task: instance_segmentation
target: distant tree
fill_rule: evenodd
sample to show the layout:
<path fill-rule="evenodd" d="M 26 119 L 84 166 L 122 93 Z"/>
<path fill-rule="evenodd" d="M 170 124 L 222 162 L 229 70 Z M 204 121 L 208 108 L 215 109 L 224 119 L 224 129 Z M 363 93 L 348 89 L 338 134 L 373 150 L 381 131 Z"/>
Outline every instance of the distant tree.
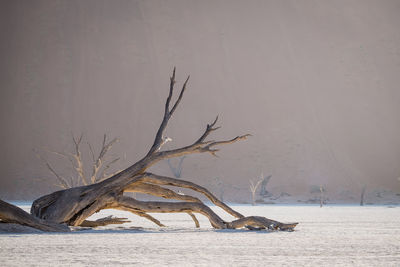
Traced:
<path fill-rule="evenodd" d="M 323 186 L 321 185 L 319 189 L 320 191 L 320 206 L 322 209 L 324 202 L 324 192 L 325 190 Z"/>
<path fill-rule="evenodd" d="M 56 186 L 66 189 L 78 186 L 93 184 L 102 181 L 118 172 L 114 170 L 112 173 L 108 173 L 114 163 L 120 160 L 120 157 L 115 158 L 108 161 L 106 159 L 106 155 L 111 149 L 113 145 L 119 141 L 119 139 L 115 138 L 108 142 L 106 133 L 104 135 L 101 147 L 99 153 L 96 155 L 95 151 L 89 142 L 87 142 L 88 148 L 88 152 L 92 161 L 92 165 L 85 172 L 84 163 L 82 157 L 81 146 L 83 138 L 83 133 L 79 137 L 72 136 L 72 140 L 74 145 L 74 151 L 71 153 L 58 152 L 46 150 L 47 152 L 63 158 L 69 161 L 73 168 L 73 173 L 68 174 L 68 178 L 56 170 L 40 153 L 36 151 L 37 157 L 41 159 L 46 167 L 54 176 L 58 182 Z M 92 173 L 88 177 L 86 173 Z"/>
<path fill-rule="evenodd" d="M 175 165 L 173 164 L 171 158 L 167 159 L 167 163 L 171 171 L 175 178 L 181 178 L 182 170 L 182 166 L 183 162 L 186 157 L 187 156 L 183 156 L 179 158 L 178 164 Z"/>
<path fill-rule="evenodd" d="M 252 194 L 252 204 L 253 206 L 256 205 L 256 196 L 255 198 L 257 189 L 259 187 L 263 180 L 263 179 L 262 175 L 259 180 L 256 182 L 255 183 L 251 180 L 249 180 L 250 184 L 250 186 L 249 187 Z"/>
<path fill-rule="evenodd" d="M 264 176 L 262 172 L 261 175 L 262 180 L 261 184 L 260 193 L 259 193 L 261 197 L 267 197 L 271 195 L 271 193 L 266 189 L 267 185 L 269 182 L 272 176 L 273 175 L 265 176 Z"/>
<path fill-rule="evenodd" d="M 364 185 L 361 192 L 360 201 L 360 206 L 364 206 L 364 202 L 366 187 L 366 185 Z"/>
<path fill-rule="evenodd" d="M 324 195 L 326 192 L 326 187 L 325 189 L 322 185 L 316 186 L 318 185 L 313 185 L 312 187 L 311 185 L 310 193 L 315 194 L 319 194 L 319 196 L 315 199 L 310 200 L 314 203 L 317 201 L 319 201 L 321 207 L 325 204 L 326 200 L 326 197 Z"/>

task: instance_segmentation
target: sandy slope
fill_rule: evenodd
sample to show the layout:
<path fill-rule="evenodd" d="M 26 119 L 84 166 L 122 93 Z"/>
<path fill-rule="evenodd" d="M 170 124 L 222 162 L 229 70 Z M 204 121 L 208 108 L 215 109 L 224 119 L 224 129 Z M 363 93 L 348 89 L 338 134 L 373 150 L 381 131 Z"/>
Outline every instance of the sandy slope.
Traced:
<path fill-rule="evenodd" d="M 221 230 L 212 230 L 204 217 L 199 218 L 202 227 L 197 230 L 187 214 L 161 214 L 155 215 L 169 227 L 161 229 L 141 219 L 122 212 L 117 213 L 128 216 L 134 221 L 124 226 L 124 230 L 112 227 L 89 231 L 81 231 L 68 234 L 0 234 L 0 258 L 3 266 L 37 265 L 161 265 L 187 266 L 189 265 L 210 266 L 319 266 L 333 265 L 400 266 L 400 207 L 382 206 L 378 207 L 336 206 L 320 208 L 316 206 L 238 206 L 234 208 L 247 215 L 256 214 L 284 221 L 300 221 L 297 231 L 291 233 L 283 232 L 262 232 Z M 140 225 L 144 228 L 128 228 Z M 101 217 L 105 213 L 95 215 Z"/>

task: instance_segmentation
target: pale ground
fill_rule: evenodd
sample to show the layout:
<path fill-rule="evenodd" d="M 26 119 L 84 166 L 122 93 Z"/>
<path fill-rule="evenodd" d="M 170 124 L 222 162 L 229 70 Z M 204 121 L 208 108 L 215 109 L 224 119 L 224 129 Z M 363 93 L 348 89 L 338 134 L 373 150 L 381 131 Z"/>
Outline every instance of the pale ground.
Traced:
<path fill-rule="evenodd" d="M 116 226 L 88 231 L 81 231 L 65 234 L 0 234 L 0 266 L 28 266 L 35 265 L 58 266 L 82 265 L 87 266 L 136 265 L 141 266 L 163 265 L 180 266 L 358 266 L 400 266 L 400 206 L 326 206 L 322 208 L 318 206 L 233 206 L 244 215 L 262 215 L 272 219 L 288 222 L 299 221 L 295 232 L 258 232 L 243 230 L 215 230 L 211 228 L 205 217 L 198 216 L 202 227 L 197 230 L 188 214 L 156 214 L 154 215 L 169 227 L 161 228 L 140 218 L 123 212 L 113 211 L 114 215 L 129 217 L 134 222 L 123 225 L 125 231 Z M 109 215 L 111 210 L 95 216 Z M 126 229 L 134 226 L 144 227 L 136 229 Z M 29 205 L 22 208 L 29 209 Z"/>

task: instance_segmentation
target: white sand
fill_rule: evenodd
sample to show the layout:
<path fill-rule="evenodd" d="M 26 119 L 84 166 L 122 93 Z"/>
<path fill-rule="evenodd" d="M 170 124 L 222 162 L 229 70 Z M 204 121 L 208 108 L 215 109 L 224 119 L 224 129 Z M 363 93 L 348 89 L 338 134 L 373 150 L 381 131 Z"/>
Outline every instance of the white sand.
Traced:
<path fill-rule="evenodd" d="M 262 215 L 272 219 L 288 222 L 299 221 L 295 232 L 256 232 L 245 230 L 213 230 L 204 216 L 198 215 L 202 228 L 196 229 L 188 214 L 156 214 L 154 215 L 169 227 L 161 228 L 141 218 L 119 211 L 107 211 L 94 217 L 100 217 L 111 214 L 129 217 L 133 223 L 121 225 L 125 230 L 118 230 L 118 226 L 111 226 L 89 231 L 82 231 L 65 234 L 34 233 L 30 234 L 0 234 L 0 266 L 22 266 L 37 265 L 58 266 L 83 265 L 88 266 L 132 265 L 215 266 L 341 266 L 349 265 L 364 266 L 400 266 L 400 207 L 374 206 L 361 207 L 355 206 L 329 206 L 321 208 L 317 206 L 235 206 L 234 208 L 246 215 Z M 144 227 L 134 230 L 126 230 L 135 226 Z M 225 219 L 232 219 L 228 215 Z"/>

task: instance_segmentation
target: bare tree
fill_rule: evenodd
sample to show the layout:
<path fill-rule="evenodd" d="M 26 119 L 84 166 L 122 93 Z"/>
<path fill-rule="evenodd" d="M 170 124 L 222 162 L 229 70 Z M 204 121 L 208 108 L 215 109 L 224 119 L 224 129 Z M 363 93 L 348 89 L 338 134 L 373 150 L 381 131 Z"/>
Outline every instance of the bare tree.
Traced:
<path fill-rule="evenodd" d="M 320 207 L 322 208 L 324 204 L 324 192 L 325 190 L 323 186 L 321 184 L 319 188 L 320 192 Z"/>
<path fill-rule="evenodd" d="M 260 193 L 259 193 L 261 197 L 267 197 L 271 195 L 266 188 L 267 188 L 267 184 L 268 184 L 272 176 L 272 175 L 265 176 L 263 175 L 265 174 L 261 173 L 262 182 L 261 184 Z"/>
<path fill-rule="evenodd" d="M 113 145 L 119 141 L 119 139 L 115 138 L 110 141 L 107 141 L 107 135 L 104 134 L 102 143 L 98 155 L 96 155 L 95 151 L 90 143 L 87 142 L 90 157 L 92 161 L 92 165 L 85 172 L 84 163 L 82 157 L 81 146 L 83 139 L 83 133 L 78 137 L 72 136 L 72 140 L 74 145 L 74 152 L 70 153 L 57 152 L 48 150 L 45 150 L 50 153 L 61 157 L 69 161 L 73 169 L 73 173 L 69 174 L 68 178 L 60 173 L 52 166 L 48 160 L 47 160 L 36 151 L 36 154 L 43 162 L 47 168 L 54 176 L 58 182 L 56 186 L 66 189 L 78 186 L 93 184 L 99 182 L 116 173 L 116 170 L 110 174 L 107 173 L 113 165 L 120 160 L 120 156 L 107 161 L 106 155 L 111 149 Z M 84 174 L 90 171 L 91 175 L 88 177 Z"/>
<path fill-rule="evenodd" d="M 366 189 L 366 185 L 364 185 L 361 192 L 360 201 L 360 206 L 364 206 L 365 193 Z"/>
<path fill-rule="evenodd" d="M 206 126 L 204 131 L 196 141 L 183 147 L 167 150 L 162 150 L 163 138 L 168 122 L 176 110 L 186 89 L 189 77 L 185 81 L 175 102 L 171 104 L 175 82 L 175 68 L 170 81 L 169 93 L 165 105 L 164 114 L 153 143 L 148 152 L 144 157 L 126 169 L 102 181 L 93 184 L 61 190 L 41 197 L 33 202 L 31 209 L 31 214 L 43 220 L 61 224 L 64 223 L 71 226 L 81 226 L 89 216 L 103 209 L 115 209 L 124 210 L 145 218 L 160 226 L 164 225 L 148 213 L 173 213 L 180 212 L 187 213 L 195 222 L 198 227 L 198 222 L 193 213 L 199 213 L 207 217 L 214 228 L 221 229 L 233 229 L 245 227 L 256 229 L 293 230 L 297 223 L 286 224 L 258 216 L 250 216 L 246 217 L 225 204 L 203 187 L 188 181 L 153 174 L 145 171 L 150 167 L 160 161 L 170 158 L 180 157 L 191 154 L 202 153 L 208 153 L 215 156 L 220 146 L 234 143 L 246 139 L 250 134 L 240 135 L 231 139 L 218 141 L 207 140 L 210 134 L 220 128 L 216 126 L 218 117 L 211 123 Z M 204 195 L 213 203 L 238 219 L 230 222 L 225 221 L 198 198 L 188 195 L 181 195 L 163 186 L 171 186 L 191 189 Z M 168 199 L 180 200 L 180 202 L 140 201 L 132 197 L 125 196 L 123 192 L 139 192 Z"/>
<path fill-rule="evenodd" d="M 263 174 L 261 174 L 260 180 L 259 180 L 255 183 L 251 180 L 249 180 L 250 184 L 250 186 L 249 187 L 252 194 L 252 204 L 253 206 L 256 205 L 256 193 L 257 189 L 262 182 L 263 180 Z"/>

